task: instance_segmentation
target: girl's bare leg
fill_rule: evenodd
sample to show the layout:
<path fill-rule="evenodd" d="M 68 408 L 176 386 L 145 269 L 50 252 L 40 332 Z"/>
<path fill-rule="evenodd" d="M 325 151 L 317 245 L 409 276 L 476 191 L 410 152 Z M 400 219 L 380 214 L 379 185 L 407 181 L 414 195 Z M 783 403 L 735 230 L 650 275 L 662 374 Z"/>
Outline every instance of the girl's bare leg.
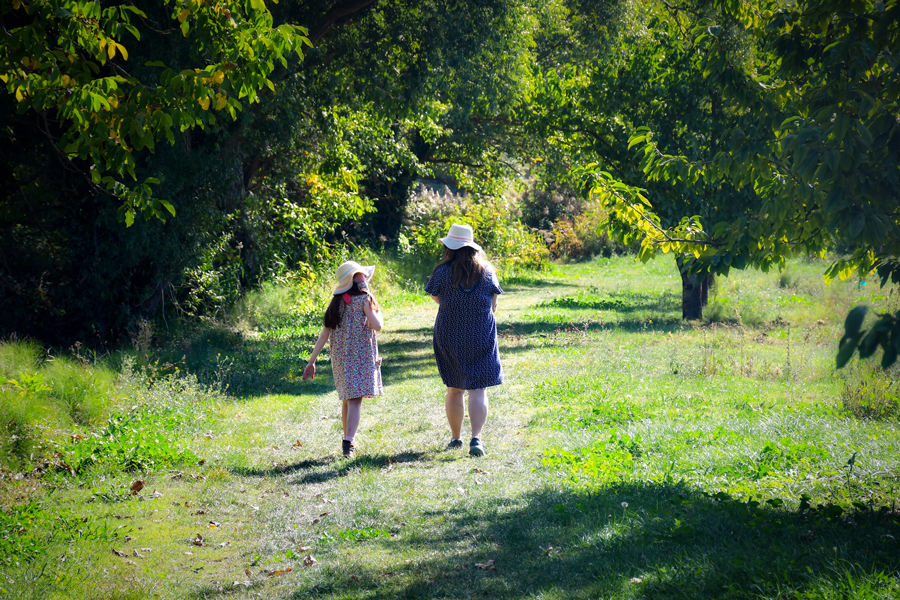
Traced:
<path fill-rule="evenodd" d="M 345 401 L 346 411 L 346 416 L 344 432 L 344 439 L 352 442 L 357 431 L 360 422 L 362 398 L 354 398 Z"/>
<path fill-rule="evenodd" d="M 488 401 L 485 388 L 473 390 L 468 390 L 468 411 L 470 420 L 472 437 L 480 437 L 481 431 L 486 421 L 488 413 Z"/>
<path fill-rule="evenodd" d="M 456 388 L 448 387 L 446 392 L 445 407 L 446 413 L 451 430 L 451 437 L 454 439 L 461 439 L 461 429 L 465 411 L 463 400 L 464 390 Z"/>
<path fill-rule="evenodd" d="M 342 403 L 342 439 L 346 439 L 347 433 L 347 423 L 348 405 L 348 401 L 346 398 Z"/>

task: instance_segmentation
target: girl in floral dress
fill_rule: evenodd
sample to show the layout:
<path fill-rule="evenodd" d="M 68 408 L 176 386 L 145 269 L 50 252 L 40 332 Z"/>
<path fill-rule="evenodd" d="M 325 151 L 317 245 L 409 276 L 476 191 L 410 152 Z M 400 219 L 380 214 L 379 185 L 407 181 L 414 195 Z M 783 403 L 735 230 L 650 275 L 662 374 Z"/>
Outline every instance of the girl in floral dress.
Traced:
<path fill-rule="evenodd" d="M 368 289 L 368 282 L 372 277 L 375 266 L 363 267 L 353 260 L 342 264 L 337 271 L 338 286 L 324 316 L 324 326 L 315 345 L 308 363 L 303 372 L 303 380 L 315 377 L 315 360 L 329 340 L 333 375 L 339 398 L 342 402 L 342 421 L 343 429 L 342 450 L 344 457 L 356 453 L 357 446 L 354 441 L 360 419 L 362 398 L 380 396 L 383 392 L 376 332 L 382 330 L 383 320 L 379 306 Z"/>

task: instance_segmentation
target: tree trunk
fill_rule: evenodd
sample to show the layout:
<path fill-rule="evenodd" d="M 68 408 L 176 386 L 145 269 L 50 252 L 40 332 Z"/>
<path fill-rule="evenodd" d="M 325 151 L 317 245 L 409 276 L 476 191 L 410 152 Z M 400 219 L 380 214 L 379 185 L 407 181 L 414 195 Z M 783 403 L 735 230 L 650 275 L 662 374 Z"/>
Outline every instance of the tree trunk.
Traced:
<path fill-rule="evenodd" d="M 708 298 L 708 274 L 703 273 L 687 275 L 684 270 L 686 265 L 681 258 L 676 258 L 676 264 L 678 265 L 682 281 L 682 320 L 702 320 L 702 308 L 706 305 Z"/>
<path fill-rule="evenodd" d="M 713 273 L 708 273 L 703 279 L 701 286 L 701 308 L 708 306 L 709 294 L 710 290 L 715 284 L 715 277 Z"/>

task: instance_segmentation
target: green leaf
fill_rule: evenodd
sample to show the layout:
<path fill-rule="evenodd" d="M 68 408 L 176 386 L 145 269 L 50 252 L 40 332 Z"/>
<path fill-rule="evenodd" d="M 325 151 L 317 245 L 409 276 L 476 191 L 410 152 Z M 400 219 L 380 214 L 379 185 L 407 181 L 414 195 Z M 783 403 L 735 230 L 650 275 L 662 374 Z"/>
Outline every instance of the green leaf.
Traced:
<path fill-rule="evenodd" d="M 167 201 L 163 200 L 158 200 L 159 204 L 161 204 L 172 216 L 176 216 L 176 212 L 173 205 Z"/>

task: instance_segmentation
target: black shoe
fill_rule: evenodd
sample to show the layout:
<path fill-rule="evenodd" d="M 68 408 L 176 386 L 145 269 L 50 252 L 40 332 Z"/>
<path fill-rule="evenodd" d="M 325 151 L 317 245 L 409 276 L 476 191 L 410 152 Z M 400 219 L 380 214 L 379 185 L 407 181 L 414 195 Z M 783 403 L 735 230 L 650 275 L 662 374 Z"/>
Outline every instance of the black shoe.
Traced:
<path fill-rule="evenodd" d="M 485 453 L 483 444 L 480 439 L 481 438 L 473 437 L 470 442 L 470 446 L 469 453 L 472 456 L 479 457 L 484 456 Z"/>
<path fill-rule="evenodd" d="M 447 450 L 454 450 L 461 449 L 463 445 L 462 439 L 451 439 L 447 446 Z"/>
<path fill-rule="evenodd" d="M 357 447 L 354 441 L 344 440 L 342 442 L 342 450 L 343 456 L 347 457 L 351 456 L 357 452 Z"/>

